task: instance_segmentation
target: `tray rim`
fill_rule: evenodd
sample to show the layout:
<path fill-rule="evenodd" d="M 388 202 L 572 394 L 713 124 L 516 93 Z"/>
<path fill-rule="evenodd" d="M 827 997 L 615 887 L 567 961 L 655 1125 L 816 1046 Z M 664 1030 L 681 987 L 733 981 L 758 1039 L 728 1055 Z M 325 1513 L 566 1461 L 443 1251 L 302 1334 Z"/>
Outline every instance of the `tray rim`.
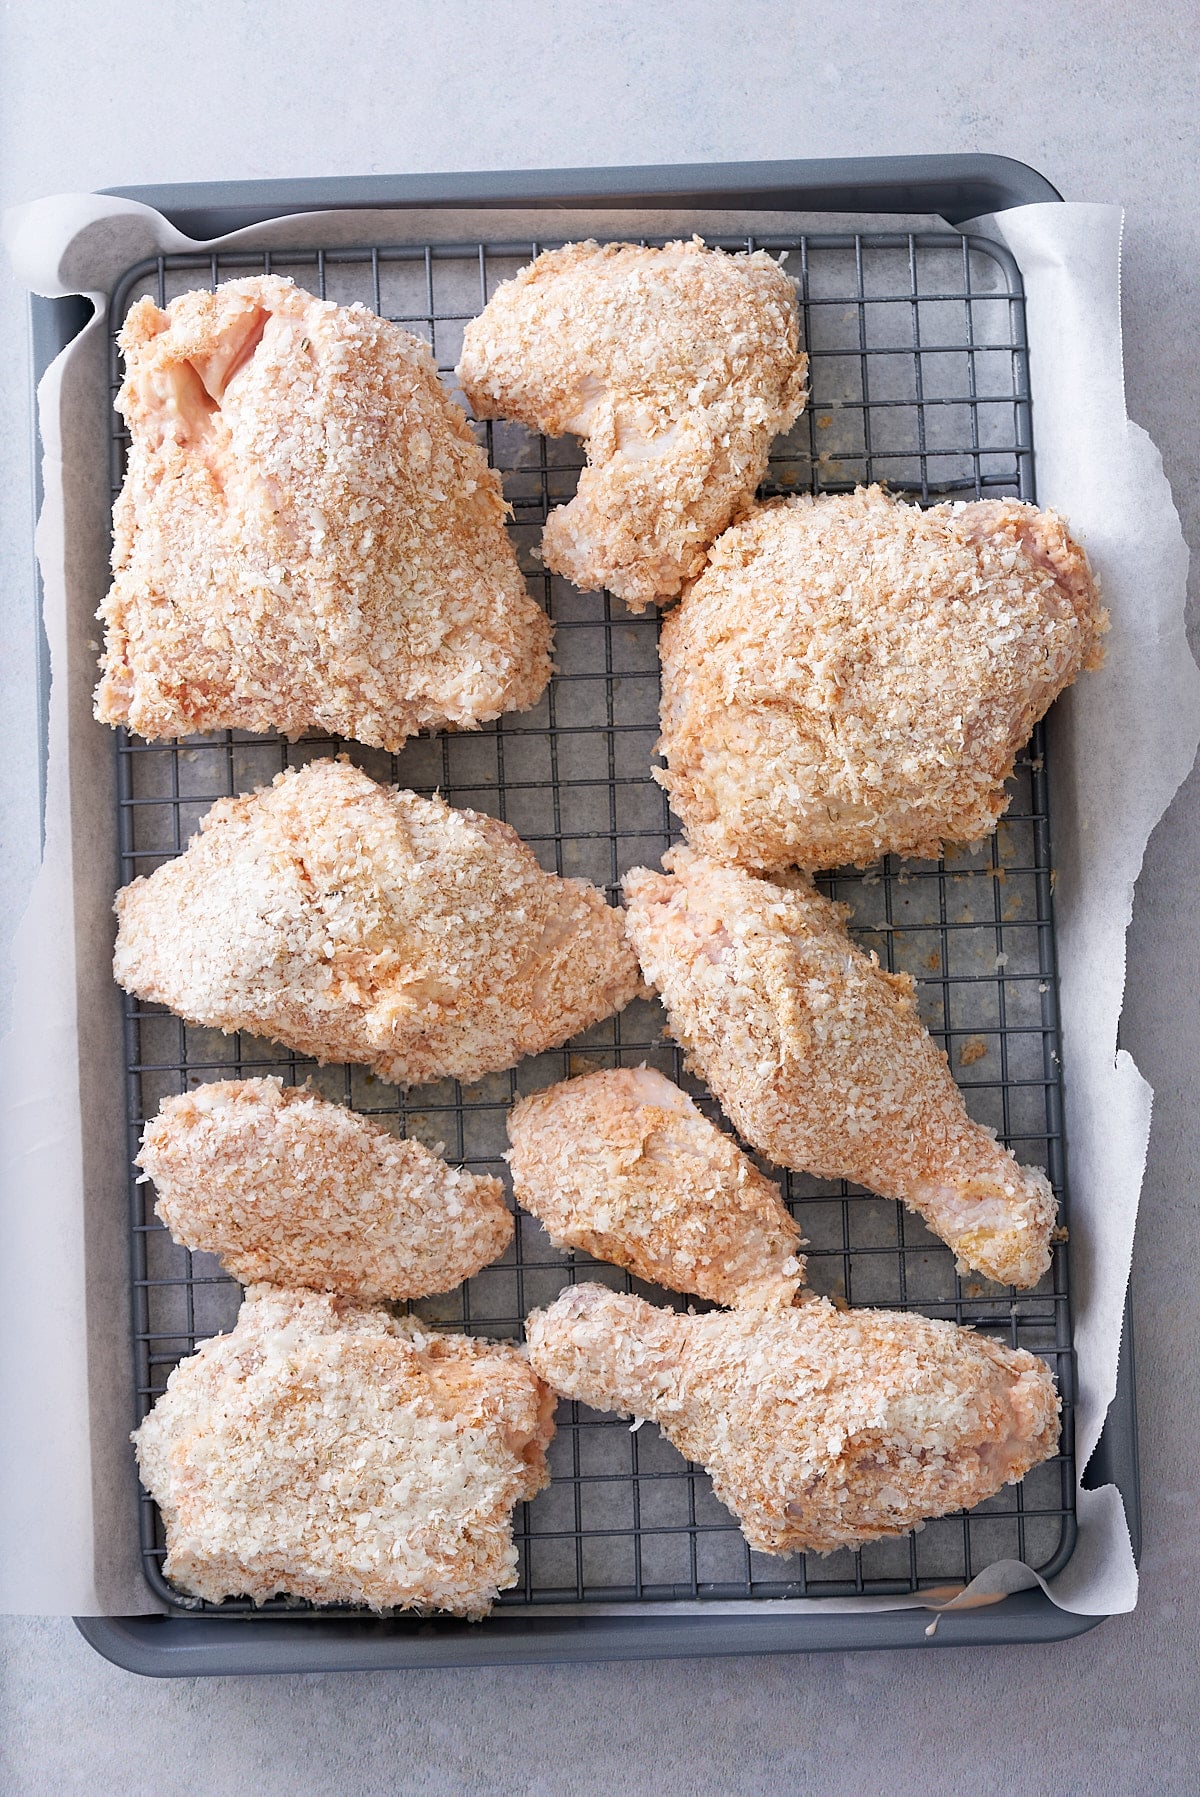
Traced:
<path fill-rule="evenodd" d="M 329 209 L 427 207 L 542 208 L 702 206 L 752 210 L 938 213 L 952 226 L 983 213 L 1025 204 L 1060 202 L 1063 197 L 1047 178 L 1023 162 L 999 155 L 953 154 L 565 168 L 123 186 L 101 191 L 153 207 L 179 227 L 209 237 L 290 213 Z"/>
<path fill-rule="evenodd" d="M 462 1622 L 436 1631 L 416 1621 L 401 1635 L 382 1622 L 258 1622 L 250 1628 L 215 1618 L 73 1618 L 80 1634 L 105 1659 L 127 1671 L 149 1677 L 447 1669 L 489 1665 L 571 1664 L 648 1659 L 689 1659 L 789 1653 L 1039 1644 L 1078 1637 L 1106 1619 L 1060 1611 L 1039 1588 L 1015 1593 L 989 1608 L 938 1613 L 936 1633 L 926 1634 L 935 1616 L 926 1608 L 818 1615 L 631 1616 L 506 1618 L 502 1633 L 494 1615 L 487 1626 Z"/>

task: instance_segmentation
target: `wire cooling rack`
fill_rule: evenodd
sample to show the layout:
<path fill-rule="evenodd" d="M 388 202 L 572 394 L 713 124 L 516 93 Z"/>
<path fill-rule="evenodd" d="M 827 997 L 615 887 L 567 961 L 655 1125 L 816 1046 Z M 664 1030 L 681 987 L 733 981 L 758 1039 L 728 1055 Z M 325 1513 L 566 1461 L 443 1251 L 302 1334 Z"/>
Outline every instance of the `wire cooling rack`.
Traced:
<path fill-rule="evenodd" d="M 501 1607 L 909 1593 L 970 1578 L 992 1560 L 1015 1556 L 1052 1575 L 1073 1549 L 1072 1361 L 1065 1247 L 1037 1291 L 1024 1294 L 956 1274 L 952 1254 L 901 1207 L 844 1184 L 777 1174 L 807 1239 L 811 1284 L 838 1302 L 905 1308 L 971 1325 L 1048 1359 L 1064 1397 L 1063 1453 L 973 1511 L 932 1521 L 914 1535 L 820 1558 L 752 1554 L 704 1475 L 658 1436 L 575 1403 L 560 1402 L 550 1488 L 516 1513 L 520 1579 Z M 627 867 L 656 861 L 678 831 L 650 771 L 657 732 L 657 618 L 632 616 L 605 594 L 583 595 L 542 568 L 536 552 L 547 510 L 571 496 L 581 463 L 578 446 L 493 422 L 476 427 L 512 506 L 511 531 L 529 583 L 556 623 L 558 672 L 538 708 L 473 733 L 420 737 L 394 757 L 325 737 L 295 743 L 231 732 L 154 745 L 119 736 L 119 831 L 125 881 L 180 853 L 213 800 L 267 783 L 281 767 L 346 749 L 370 774 L 500 816 L 515 826 L 549 870 L 591 878 L 616 900 Z M 842 491 L 875 478 L 920 499 L 1034 493 L 1024 318 L 1018 271 L 1005 252 L 983 240 L 943 232 L 710 239 L 729 249 L 769 248 L 797 280 L 810 365 L 811 403 L 771 456 L 766 493 Z M 995 1127 L 1022 1160 L 1046 1167 L 1061 1199 L 1063 1160 L 1046 774 L 1040 729 L 1014 772 L 1010 809 L 992 841 L 936 862 L 898 862 L 825 877 L 824 888 L 853 907 L 852 933 L 888 967 L 915 975 L 923 1019 L 947 1051 L 972 1115 Z M 505 1114 L 516 1096 L 592 1068 L 647 1061 L 678 1079 L 718 1116 L 702 1087 L 684 1076 L 657 1003 L 639 1002 L 566 1046 L 464 1087 L 450 1080 L 403 1095 L 359 1068 L 321 1068 L 268 1042 L 187 1026 L 161 1009 L 128 1000 L 126 1014 L 129 1155 L 163 1097 L 213 1079 L 272 1072 L 315 1087 L 478 1170 L 504 1174 Z M 525 243 L 169 255 L 130 271 L 113 301 L 116 321 L 142 293 L 157 299 L 251 273 L 279 272 L 342 304 L 358 299 L 429 340 L 449 386 L 465 321 L 544 244 Z M 212 1257 L 178 1248 L 154 1217 L 152 1186 L 131 1183 L 137 1418 L 146 1414 L 178 1359 L 235 1319 L 240 1293 Z M 554 1250 L 535 1218 L 521 1213 L 506 1256 L 452 1293 L 411 1307 L 439 1326 L 518 1338 L 526 1313 L 581 1277 L 683 1304 L 608 1267 Z M 164 1579 L 161 1517 L 143 1493 L 140 1534 L 148 1581 L 174 1611 L 255 1615 L 244 1601 L 213 1606 L 182 1595 Z M 111 443 L 113 494 L 123 478 L 126 437 L 116 422 Z M 256 1614 L 309 1609 L 280 1598 Z"/>

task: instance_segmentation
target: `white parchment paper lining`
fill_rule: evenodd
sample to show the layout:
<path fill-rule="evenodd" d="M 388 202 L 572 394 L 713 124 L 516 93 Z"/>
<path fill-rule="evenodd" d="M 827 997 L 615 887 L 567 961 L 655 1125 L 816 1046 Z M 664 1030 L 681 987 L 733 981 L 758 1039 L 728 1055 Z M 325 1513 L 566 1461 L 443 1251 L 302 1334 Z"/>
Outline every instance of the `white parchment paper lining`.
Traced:
<path fill-rule="evenodd" d="M 0 1610 L 35 1613 L 134 1614 L 157 1610 L 139 1570 L 131 1451 L 120 1005 L 109 975 L 114 858 L 112 735 L 91 720 L 97 606 L 107 583 L 107 297 L 126 268 L 149 255 L 198 247 L 145 206 L 93 196 L 67 196 L 18 209 L 5 220 L 5 239 L 21 277 L 38 293 L 89 295 L 98 314 L 47 372 L 38 391 L 46 492 L 37 535 L 52 672 L 44 861 L 15 941 L 13 1029 L 0 1048 L 0 1099 L 4 1114 L 0 1203 Z M 1183 634 L 1187 552 L 1158 454 L 1146 433 L 1126 417 L 1122 370 L 1119 270 L 1121 215 L 1113 206 L 1053 204 L 1018 208 L 970 227 L 1001 239 L 1015 255 L 1026 285 L 1039 502 L 1065 511 L 1099 575 L 1112 620 L 1106 665 L 1061 699 L 1050 714 L 1052 809 L 1072 1217 L 1072 1281 L 1078 1363 L 1077 1451 L 1080 1473 L 1093 1452 L 1115 1389 L 1124 1300 L 1150 1125 L 1151 1091 L 1117 1041 L 1133 890 L 1150 833 L 1191 766 L 1200 736 L 1200 679 Z M 404 212 L 305 215 L 249 228 L 219 242 L 282 243 L 552 238 L 627 231 L 796 229 L 795 216 L 506 213 Z M 1044 1589 L 1063 1609 L 1094 1616 L 1133 1608 L 1138 1582 L 1119 1492 L 1112 1486 L 1078 1492 L 1079 1543 L 1066 1568 Z M 980 1574 L 951 1609 L 1043 1582 L 1019 1562 L 1001 1561 Z M 832 1599 L 774 1603 L 772 1609 L 841 1611 L 906 1608 L 913 1599 Z"/>

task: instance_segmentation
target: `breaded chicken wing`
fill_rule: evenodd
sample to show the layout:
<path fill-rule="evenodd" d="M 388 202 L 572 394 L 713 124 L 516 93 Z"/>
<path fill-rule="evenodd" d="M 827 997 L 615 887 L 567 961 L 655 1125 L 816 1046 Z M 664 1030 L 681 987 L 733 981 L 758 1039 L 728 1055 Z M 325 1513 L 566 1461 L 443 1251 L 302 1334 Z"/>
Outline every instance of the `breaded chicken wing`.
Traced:
<path fill-rule="evenodd" d="M 120 891 L 114 974 L 124 988 L 200 1024 L 266 1036 L 320 1060 L 362 1062 L 399 1085 L 451 1078 L 469 1081 L 554 1045 L 621 1008 L 641 989 L 635 957 L 623 935 L 623 918 L 589 882 L 548 875 L 511 827 L 487 816 L 376 783 L 346 761 L 323 759 L 281 774 L 269 788 L 213 805 L 185 853 Z"/>
<path fill-rule="evenodd" d="M 1054 1453 L 1058 1438 L 1058 1399 L 1048 1367 L 1027 1351 L 1009 1349 L 971 1331 L 907 1313 L 837 1310 L 826 1300 L 811 1297 L 794 1309 L 745 1309 L 694 1316 L 661 1309 L 635 1296 L 588 1284 L 567 1288 L 553 1304 L 528 1318 L 529 1354 L 536 1372 L 561 1394 L 599 1408 L 654 1420 L 683 1456 L 708 1468 L 716 1495 L 737 1515 L 749 1545 L 763 1552 L 828 1551 L 906 1532 L 925 1519 L 979 1503 Z"/>
<path fill-rule="evenodd" d="M 542 1221 L 556 1246 L 578 1248 L 629 1270 L 642 1279 L 727 1304 L 751 1295 L 758 1301 L 791 1302 L 804 1274 L 800 1232 L 782 1202 L 778 1188 L 758 1171 L 733 1140 L 709 1122 L 685 1093 L 655 1069 L 610 1069 L 564 1082 L 521 1100 L 508 1117 L 514 1193 L 519 1203 Z"/>
<path fill-rule="evenodd" d="M 844 496 L 792 499 L 759 507 L 715 542 L 707 566 L 662 630 L 662 750 L 667 770 L 657 773 L 693 847 L 716 859 L 768 870 L 870 862 L 886 852 L 936 858 L 944 841 L 971 842 L 990 832 L 1009 803 L 1003 786 L 1036 721 L 1082 669 L 1098 666 L 1105 619 L 1085 555 L 1059 516 L 1010 499 L 946 503 L 923 511 L 872 488 Z"/>
<path fill-rule="evenodd" d="M 467 326 L 458 378 L 478 417 L 504 417 L 552 437 L 570 433 L 583 437 L 589 457 L 573 500 L 550 514 L 542 540 L 545 564 L 584 589 L 607 587 L 635 610 L 675 595 L 702 568 L 706 549 L 752 496 L 765 472 L 770 441 L 792 424 L 803 408 L 807 359 L 799 350 L 794 286 L 773 259 L 763 252 L 733 256 L 693 240 L 657 248 L 584 242 L 546 253 L 497 290 L 483 312 Z"/>
<path fill-rule="evenodd" d="M 280 1591 L 319 1603 L 444 1610 L 471 1618 L 487 1613 L 498 1591 L 516 1583 L 517 1552 L 512 1539 L 511 1508 L 547 1485 L 546 1448 L 554 1432 L 554 1399 L 516 1346 L 433 1332 L 419 1322 L 328 1295 L 261 1285 L 250 1289 L 233 1333 L 210 1339 L 172 1372 L 166 1391 L 134 1436 L 142 1480 L 162 1511 L 167 1534 L 166 1576 L 185 1591 L 213 1602 L 239 1595 L 261 1603 Z"/>
<path fill-rule="evenodd" d="M 664 857 L 668 875 L 635 868 L 626 878 L 627 925 L 647 978 L 661 993 L 672 1032 L 745 1140 L 777 1164 L 828 1179 L 847 1179 L 908 1205 L 971 1267 L 996 1280 L 1024 1287 L 1034 1285 L 1050 1265 L 1055 1200 L 1044 1172 L 1021 1167 L 987 1127 L 970 1120 L 946 1059 L 918 1018 L 910 976 L 889 974 L 849 940 L 843 909 L 824 898 L 803 873 L 776 883 L 738 868 L 723 867 L 680 847 Z"/>
<path fill-rule="evenodd" d="M 165 1100 L 145 1131 L 137 1164 L 154 1180 L 157 1213 L 179 1244 L 214 1253 L 238 1282 L 309 1287 L 367 1300 L 408 1299 L 451 1290 L 502 1254 L 514 1232 L 500 1180 L 451 1168 L 416 1140 L 401 1140 L 376 1122 L 302 1088 L 284 1087 L 278 1077 L 215 1082 Z"/>
<path fill-rule="evenodd" d="M 149 298 L 136 302 L 119 334 L 128 373 L 116 403 L 130 430 L 128 470 L 114 513 L 113 585 L 100 612 L 107 630 L 96 716 L 154 739 L 230 727 L 293 735 L 317 728 L 394 750 L 422 727 L 469 726 L 536 703 L 550 674 L 548 619 L 528 594 L 507 534 L 500 483 L 438 377 L 427 344 L 362 307 L 322 302 L 279 277 L 259 276 L 183 295 L 162 312 Z"/>

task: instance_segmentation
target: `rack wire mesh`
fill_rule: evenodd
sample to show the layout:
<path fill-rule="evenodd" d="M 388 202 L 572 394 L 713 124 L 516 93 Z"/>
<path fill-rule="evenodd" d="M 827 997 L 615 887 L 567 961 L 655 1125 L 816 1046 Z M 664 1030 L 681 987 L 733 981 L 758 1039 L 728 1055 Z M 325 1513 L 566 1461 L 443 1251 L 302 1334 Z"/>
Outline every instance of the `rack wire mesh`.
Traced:
<path fill-rule="evenodd" d="M 1074 1545 L 1071 1334 L 1065 1245 L 1038 1290 L 1024 1294 L 956 1274 L 953 1255 L 902 1208 L 847 1184 L 776 1174 L 808 1240 L 810 1283 L 839 1302 L 906 1308 L 972 1325 L 1050 1361 L 1064 1398 L 1063 1453 L 973 1511 L 932 1521 L 914 1535 L 820 1558 L 752 1554 L 703 1473 L 657 1435 L 572 1403 L 560 1403 L 550 1488 L 516 1514 L 521 1576 L 501 1607 L 906 1593 L 967 1580 L 993 1559 L 1017 1556 L 1050 1575 Z M 572 494 L 581 463 L 579 446 L 494 423 L 476 426 L 512 507 L 511 531 L 530 586 L 555 621 L 558 671 L 539 707 L 474 733 L 419 737 L 395 757 L 317 736 L 295 743 L 231 731 L 159 745 L 119 735 L 119 844 L 125 881 L 180 853 L 212 801 L 268 782 L 280 768 L 344 749 L 371 774 L 506 818 L 552 871 L 591 878 L 615 900 L 627 867 L 656 860 L 679 832 L 651 772 L 657 731 L 657 619 L 633 616 L 606 594 L 581 594 L 543 569 L 535 553 L 547 512 Z M 811 400 L 791 434 L 774 445 L 765 492 L 839 492 L 875 478 L 920 500 L 1034 492 L 1026 338 L 1019 275 L 1007 253 L 984 240 L 937 232 L 710 239 L 729 249 L 769 248 L 796 278 L 810 368 Z M 972 1115 L 995 1128 L 1021 1159 L 1046 1167 L 1061 1200 L 1064 1174 L 1045 751 L 1040 727 L 1012 777 L 1010 809 L 992 841 L 934 862 L 896 861 L 825 877 L 824 888 L 853 907 L 852 933 L 891 969 L 916 976 L 922 1018 L 947 1051 Z M 271 1043 L 198 1028 L 131 998 L 126 1008 L 129 1153 L 163 1097 L 211 1079 L 272 1072 L 346 1102 L 477 1170 L 504 1174 L 505 1115 L 515 1096 L 594 1067 L 650 1062 L 681 1081 L 715 1117 L 713 1102 L 683 1071 L 656 1004 L 639 1002 L 565 1046 L 466 1087 L 450 1081 L 400 1094 L 361 1069 L 320 1067 Z M 158 299 L 253 272 L 279 272 L 342 304 L 357 299 L 427 339 L 451 388 L 464 325 L 501 282 L 547 245 L 482 243 L 164 256 L 130 271 L 113 301 L 116 321 L 144 293 Z M 212 1257 L 178 1248 L 153 1215 L 153 1190 L 130 1174 L 137 1418 L 146 1414 L 178 1359 L 235 1319 L 240 1292 Z M 610 1268 L 553 1249 L 536 1219 L 521 1213 L 506 1256 L 455 1292 L 411 1307 L 446 1328 L 517 1338 L 527 1311 L 583 1276 L 680 1304 Z M 148 1581 L 176 1612 L 213 1612 L 164 1579 L 162 1519 L 143 1493 L 140 1532 Z M 260 1611 L 230 1599 L 218 1611 L 243 1616 L 308 1609 L 279 1598 Z M 112 491 L 120 489 L 127 440 L 117 420 L 112 435 Z M 121 375 L 114 341 L 111 371 L 114 395 Z"/>

